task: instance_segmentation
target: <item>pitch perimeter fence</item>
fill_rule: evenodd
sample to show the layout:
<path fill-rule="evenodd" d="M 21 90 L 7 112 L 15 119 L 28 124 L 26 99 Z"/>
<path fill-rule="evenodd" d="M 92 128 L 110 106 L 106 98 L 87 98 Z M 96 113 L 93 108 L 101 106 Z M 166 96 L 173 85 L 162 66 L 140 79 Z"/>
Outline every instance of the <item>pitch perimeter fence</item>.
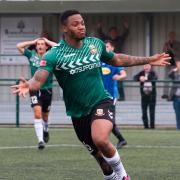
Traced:
<path fill-rule="evenodd" d="M 14 125 L 18 127 L 22 125 L 31 125 L 33 122 L 33 113 L 30 107 L 30 99 L 28 95 L 26 98 L 19 97 L 18 95 L 13 95 L 10 86 L 19 83 L 19 79 L 0 79 L 0 125 Z M 125 80 L 124 83 L 125 97 L 126 97 L 125 101 L 117 101 L 116 112 L 116 120 L 117 124 L 121 125 L 134 126 L 134 125 L 138 126 L 142 126 L 141 113 L 141 99 L 139 89 L 139 83 L 132 80 Z M 157 93 L 156 116 L 156 125 L 159 126 L 175 127 L 176 122 L 175 121 L 175 116 L 172 104 L 172 102 L 160 98 L 163 93 L 163 87 L 171 87 L 172 81 L 162 81 L 158 80 L 156 83 L 157 89 Z M 53 90 L 53 98 L 51 110 L 50 115 L 50 123 L 53 125 L 72 125 L 70 118 L 66 116 L 64 103 L 62 95 L 62 91 L 57 84 L 55 80 Z"/>

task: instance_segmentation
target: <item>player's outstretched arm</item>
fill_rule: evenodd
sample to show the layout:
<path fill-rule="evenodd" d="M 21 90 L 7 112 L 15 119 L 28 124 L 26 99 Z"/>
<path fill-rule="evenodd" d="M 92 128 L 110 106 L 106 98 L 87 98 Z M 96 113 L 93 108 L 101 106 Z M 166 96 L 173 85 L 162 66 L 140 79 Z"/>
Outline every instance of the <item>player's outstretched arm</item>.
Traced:
<path fill-rule="evenodd" d="M 135 66 L 139 65 L 150 64 L 156 66 L 163 66 L 170 65 L 169 60 L 172 58 L 168 55 L 170 54 L 162 53 L 160 54 L 156 54 L 152 56 L 148 57 L 132 56 L 124 54 L 115 54 L 114 58 L 109 63 L 114 66 Z"/>
<path fill-rule="evenodd" d="M 37 71 L 36 72 L 33 77 L 33 78 L 28 81 L 24 78 L 22 78 L 21 77 L 20 82 L 18 85 L 14 85 L 10 87 L 13 89 L 13 94 L 19 94 L 19 96 L 21 96 L 25 97 L 29 92 L 30 91 L 35 91 L 39 90 L 44 83 L 48 77 L 49 76 L 49 72 L 45 70 L 42 69 Z"/>

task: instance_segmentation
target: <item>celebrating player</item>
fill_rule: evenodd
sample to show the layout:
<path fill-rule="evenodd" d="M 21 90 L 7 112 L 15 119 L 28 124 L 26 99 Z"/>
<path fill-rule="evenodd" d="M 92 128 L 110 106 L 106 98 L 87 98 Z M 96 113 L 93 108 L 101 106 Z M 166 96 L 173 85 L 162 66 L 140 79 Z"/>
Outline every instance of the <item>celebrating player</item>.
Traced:
<path fill-rule="evenodd" d="M 52 96 L 52 83 L 53 79 L 52 77 L 52 73 L 50 73 L 45 83 L 40 88 L 40 89 L 30 91 L 31 105 L 33 109 L 34 115 L 34 126 L 37 138 L 38 138 L 38 148 L 42 150 L 45 146 L 45 141 L 46 143 L 49 141 L 48 122 L 48 117 L 50 109 Z M 17 48 L 20 52 L 21 53 L 28 58 L 32 76 L 34 75 L 40 65 L 40 62 L 43 55 L 44 55 L 48 48 L 48 46 L 52 47 L 56 45 L 56 43 L 48 40 L 49 39 L 43 38 L 39 38 L 32 41 L 29 41 L 21 42 L 17 44 Z M 30 46 L 35 44 L 36 50 L 37 51 L 32 51 L 27 48 Z"/>
<path fill-rule="evenodd" d="M 148 57 L 139 57 L 122 54 L 116 54 L 112 52 L 107 52 L 105 44 L 99 39 L 92 37 L 85 37 L 86 30 L 83 18 L 79 12 L 75 10 L 68 10 L 61 15 L 61 22 L 63 29 L 64 37 L 59 44 L 46 53 L 43 57 L 39 68 L 34 75 L 28 82 L 23 77 L 20 84 L 11 87 L 16 89 L 12 93 L 17 93 L 21 96 L 25 96 L 30 91 L 39 90 L 41 86 L 46 80 L 50 73 L 54 73 L 60 86 L 62 87 L 66 110 L 68 116 L 71 116 L 74 128 L 79 139 L 95 158 L 102 169 L 105 180 L 129 180 L 129 178 L 122 163 L 119 155 L 116 149 L 109 140 L 109 136 L 112 130 L 114 122 L 114 109 L 112 97 L 105 91 L 102 81 L 101 72 L 101 60 L 109 64 L 116 66 L 130 66 L 148 64 L 164 66 L 170 64 L 166 61 L 170 59 L 169 55 L 164 53 Z"/>

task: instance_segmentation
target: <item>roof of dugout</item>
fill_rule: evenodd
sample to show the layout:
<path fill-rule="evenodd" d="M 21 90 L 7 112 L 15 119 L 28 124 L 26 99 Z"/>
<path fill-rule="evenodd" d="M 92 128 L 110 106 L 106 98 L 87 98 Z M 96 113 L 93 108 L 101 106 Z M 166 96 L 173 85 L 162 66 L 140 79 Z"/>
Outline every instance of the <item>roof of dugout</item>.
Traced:
<path fill-rule="evenodd" d="M 122 13 L 147 12 L 180 12 L 180 1 L 178 0 L 123 0 L 101 0 L 97 1 L 91 0 L 92 1 L 82 0 L 77 1 L 73 0 L 20 0 L 0 0 L 0 13 L 60 13 L 68 9 L 76 9 L 82 12 L 87 13 Z"/>

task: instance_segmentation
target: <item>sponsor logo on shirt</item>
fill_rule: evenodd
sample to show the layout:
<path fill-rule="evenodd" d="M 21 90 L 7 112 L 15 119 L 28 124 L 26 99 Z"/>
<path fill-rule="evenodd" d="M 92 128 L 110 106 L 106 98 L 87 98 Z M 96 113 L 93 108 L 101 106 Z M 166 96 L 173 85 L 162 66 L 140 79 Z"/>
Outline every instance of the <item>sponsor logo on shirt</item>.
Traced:
<path fill-rule="evenodd" d="M 98 116 L 104 116 L 104 112 L 103 109 L 97 109 L 95 115 Z"/>
<path fill-rule="evenodd" d="M 64 70 L 69 71 L 69 72 L 71 75 L 82 72 L 88 70 L 94 69 L 95 68 L 99 68 L 101 66 L 99 54 L 97 54 L 95 55 L 85 56 L 84 58 L 80 59 L 80 58 L 69 61 L 63 61 L 63 62 L 56 65 L 56 70 Z"/>
<path fill-rule="evenodd" d="M 111 69 L 107 67 L 102 67 L 102 73 L 103 75 L 107 75 L 111 73 Z"/>
<path fill-rule="evenodd" d="M 71 57 L 76 55 L 76 53 L 72 53 L 70 54 L 64 55 L 64 59 L 65 58 Z"/>
<path fill-rule="evenodd" d="M 40 65 L 41 66 L 46 66 L 47 61 L 45 60 L 41 60 Z"/>
<path fill-rule="evenodd" d="M 70 70 L 70 74 L 72 75 L 78 73 L 88 70 L 96 68 L 101 66 L 100 62 L 98 63 L 89 64 L 81 67 L 80 67 L 73 69 Z"/>

